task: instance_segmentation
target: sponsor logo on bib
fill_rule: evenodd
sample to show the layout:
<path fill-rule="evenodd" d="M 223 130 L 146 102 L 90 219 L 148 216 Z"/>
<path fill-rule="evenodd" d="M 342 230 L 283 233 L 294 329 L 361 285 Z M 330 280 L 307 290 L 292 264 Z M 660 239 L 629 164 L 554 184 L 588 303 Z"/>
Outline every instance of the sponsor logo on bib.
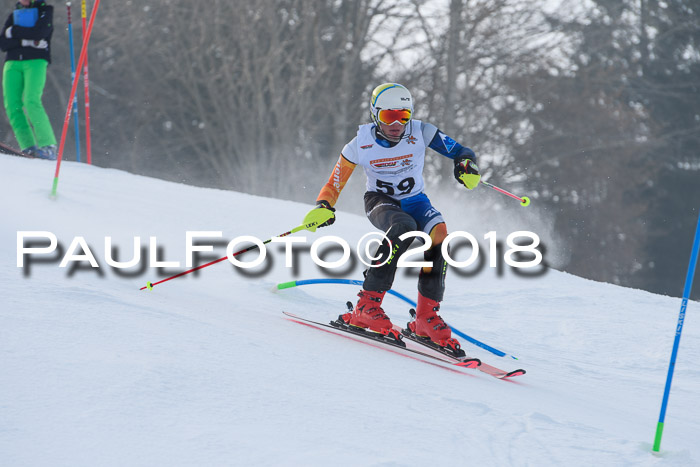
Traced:
<path fill-rule="evenodd" d="M 411 161 L 413 154 L 406 154 L 408 155 L 399 156 L 391 158 L 387 158 L 372 160 L 370 161 L 370 165 L 374 168 L 378 169 L 385 168 L 389 168 L 401 166 L 405 166 L 409 165 L 413 162 Z"/>

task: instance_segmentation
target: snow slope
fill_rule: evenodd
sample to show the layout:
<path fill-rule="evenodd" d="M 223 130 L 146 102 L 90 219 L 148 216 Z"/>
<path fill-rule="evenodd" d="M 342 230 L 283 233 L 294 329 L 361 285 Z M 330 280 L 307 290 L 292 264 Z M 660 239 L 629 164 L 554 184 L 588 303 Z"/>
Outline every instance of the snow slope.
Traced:
<path fill-rule="evenodd" d="M 310 206 L 218 190 L 196 188 L 70 162 L 64 162 L 56 200 L 48 198 L 55 164 L 0 155 L 0 462 L 3 466 L 220 465 L 348 465 L 639 466 L 700 466 L 700 348 L 699 303 L 690 302 L 659 455 L 650 453 L 681 300 L 585 280 L 553 270 L 538 278 L 520 278 L 507 269 L 501 278 L 489 267 L 469 278 L 451 272 L 441 314 L 456 328 L 520 358 L 513 362 L 464 343 L 468 352 L 498 367 L 525 367 L 529 373 L 509 383 L 473 370 L 450 370 L 300 325 L 281 316 L 282 309 L 325 321 L 343 311 L 345 300 L 355 300 L 356 286 L 315 285 L 274 292 L 277 282 L 325 276 L 302 249 L 295 270 L 285 268 L 281 246 L 269 248 L 273 267 L 247 276 L 226 262 L 206 268 L 197 275 L 162 283 L 149 292 L 138 289 L 183 268 L 170 268 L 161 276 L 152 267 L 122 275 L 105 263 L 104 238 L 110 235 L 124 261 L 131 255 L 135 235 L 146 249 L 151 235 L 164 250 L 160 260 L 185 261 L 185 231 L 222 231 L 225 241 L 244 234 L 265 240 L 297 226 Z M 17 231 L 53 231 L 65 252 L 75 236 L 83 236 L 101 267 L 59 268 L 58 260 L 17 268 Z M 304 235 L 310 242 L 323 235 L 340 235 L 352 245 L 372 228 L 365 218 L 341 212 L 334 226 Z M 406 304 L 388 295 L 384 307 L 396 324 L 407 320 Z M 415 299 L 415 279 L 399 273 L 394 289 Z M 359 266 L 343 277 L 361 279 Z M 224 256 L 219 247 L 212 257 Z"/>

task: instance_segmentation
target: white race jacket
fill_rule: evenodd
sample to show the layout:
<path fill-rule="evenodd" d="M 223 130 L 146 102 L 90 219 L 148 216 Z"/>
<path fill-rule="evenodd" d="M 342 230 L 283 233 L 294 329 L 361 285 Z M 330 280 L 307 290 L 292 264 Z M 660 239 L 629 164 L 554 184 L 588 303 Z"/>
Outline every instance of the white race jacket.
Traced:
<path fill-rule="evenodd" d="M 374 124 L 369 123 L 359 126 L 357 136 L 343 148 L 342 155 L 349 161 L 364 168 L 367 178 L 367 191 L 382 192 L 397 200 L 413 196 L 422 192 L 424 188 L 423 172 L 426 149 L 427 145 L 421 130 L 424 126 L 420 120 L 412 120 L 406 130 L 409 136 L 403 138 L 399 143 L 392 147 L 384 147 L 377 143 L 373 133 Z"/>

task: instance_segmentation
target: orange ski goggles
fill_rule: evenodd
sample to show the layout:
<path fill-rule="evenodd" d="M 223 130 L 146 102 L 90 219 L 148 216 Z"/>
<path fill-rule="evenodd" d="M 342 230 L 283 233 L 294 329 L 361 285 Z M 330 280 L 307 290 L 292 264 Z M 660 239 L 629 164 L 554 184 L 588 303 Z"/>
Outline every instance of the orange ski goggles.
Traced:
<path fill-rule="evenodd" d="M 400 123 L 402 125 L 406 125 L 410 121 L 412 114 L 411 109 L 389 109 L 385 110 L 379 110 L 378 115 L 378 120 L 382 123 L 387 125 L 391 125 L 396 122 Z"/>

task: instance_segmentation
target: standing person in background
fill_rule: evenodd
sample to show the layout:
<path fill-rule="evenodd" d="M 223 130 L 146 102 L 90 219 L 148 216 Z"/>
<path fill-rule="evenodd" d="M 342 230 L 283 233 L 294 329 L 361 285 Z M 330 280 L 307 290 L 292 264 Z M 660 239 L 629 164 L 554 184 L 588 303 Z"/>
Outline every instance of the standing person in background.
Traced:
<path fill-rule="evenodd" d="M 397 83 L 385 83 L 374 89 L 370 101 L 371 122 L 360 126 L 356 136 L 344 147 L 329 179 L 318 195 L 315 208 L 304 219 L 305 225 L 317 218 L 331 218 L 319 227 L 332 224 L 335 220 L 333 207 L 346 183 L 356 166 L 362 166 L 367 177 L 367 191 L 364 196 L 365 211 L 372 224 L 383 232 L 391 244 L 383 242 L 376 254 L 377 259 L 367 272 L 358 302 L 353 311 L 341 317 L 347 325 L 385 335 L 391 332 L 393 325 L 381 306 L 385 294 L 393 285 L 398 259 L 409 248 L 412 238 L 401 240 L 403 234 L 417 230 L 429 234 L 432 245 L 425 255 L 425 260 L 432 263 L 433 267 L 423 267 L 419 274 L 416 319 L 407 326 L 421 342 L 429 342 L 458 356 L 463 355 L 458 341 L 451 337 L 451 330 L 437 313 L 444 294 L 446 268 L 447 264 L 441 250 L 442 242 L 447 236 L 447 228 L 441 213 L 434 208 L 424 192 L 423 170 L 427 147 L 453 161 L 455 178 L 470 190 L 481 182 L 474 151 L 460 144 L 442 132 L 434 125 L 413 118 L 413 99 L 408 89 Z"/>
<path fill-rule="evenodd" d="M 50 62 L 50 47 L 53 30 L 53 7 L 48 5 L 42 0 L 19 0 L 14 11 L 8 16 L 0 35 L 0 49 L 7 53 L 3 71 L 3 83 L 4 106 L 21 151 L 32 156 L 52 160 L 57 158 L 56 139 L 49 118 L 42 104 L 42 96 L 46 80 L 47 67 Z"/>

